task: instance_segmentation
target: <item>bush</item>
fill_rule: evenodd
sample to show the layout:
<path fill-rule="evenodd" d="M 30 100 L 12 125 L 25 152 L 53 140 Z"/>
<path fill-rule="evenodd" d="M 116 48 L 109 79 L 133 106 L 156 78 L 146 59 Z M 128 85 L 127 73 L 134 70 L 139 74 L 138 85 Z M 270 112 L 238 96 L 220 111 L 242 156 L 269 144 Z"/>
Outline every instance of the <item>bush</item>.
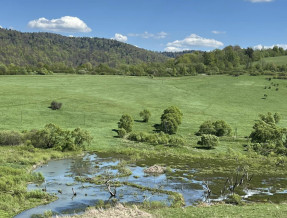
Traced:
<path fill-rule="evenodd" d="M 196 134 L 197 135 L 201 135 L 206 134 L 215 135 L 219 137 L 222 136 L 227 136 L 231 135 L 231 129 L 230 125 L 228 125 L 225 121 L 221 120 L 215 121 L 213 122 L 209 120 L 207 121 L 206 121 L 200 125 L 199 130 Z"/>
<path fill-rule="evenodd" d="M 117 135 L 121 138 L 123 138 L 126 134 L 126 130 L 122 128 L 120 128 L 117 133 L 119 134 Z"/>
<path fill-rule="evenodd" d="M 199 143 L 198 144 L 202 147 L 210 149 L 215 147 L 219 145 L 219 140 L 217 136 L 212 135 L 208 134 L 205 134 L 201 136 L 201 140 L 197 142 Z"/>
<path fill-rule="evenodd" d="M 77 128 L 72 131 L 62 129 L 54 124 L 48 124 L 43 128 L 45 129 L 36 130 L 32 130 L 26 133 L 24 137 L 26 140 L 30 140 L 31 143 L 34 147 L 47 149 L 52 148 L 62 151 L 67 151 L 80 150 L 85 149 L 85 146 L 90 144 L 92 138 L 88 132 L 79 128 Z"/>
<path fill-rule="evenodd" d="M 164 133 L 173 134 L 174 134 L 177 132 L 178 128 L 182 121 L 182 117 L 183 115 L 181 111 L 176 106 L 172 106 L 166 109 L 165 109 L 161 117 L 161 121 L 160 128 Z"/>
<path fill-rule="evenodd" d="M 130 115 L 126 114 L 124 116 L 123 114 L 119 122 L 118 123 L 118 128 L 126 129 L 125 130 L 126 132 L 130 132 L 132 131 L 133 121 L 132 117 Z"/>
<path fill-rule="evenodd" d="M 12 131 L 0 131 L 0 145 L 20 145 L 22 142 L 23 141 L 22 134 L 18 132 Z"/>
<path fill-rule="evenodd" d="M 230 196 L 229 197 L 226 201 L 226 203 L 238 205 L 243 205 L 242 199 L 241 196 L 238 195 L 238 194 L 234 194 Z"/>
<path fill-rule="evenodd" d="M 58 110 L 62 107 L 62 103 L 54 101 L 52 101 L 50 107 L 52 110 Z"/>
<path fill-rule="evenodd" d="M 141 115 L 139 116 L 143 118 L 143 122 L 148 122 L 151 116 L 151 114 L 149 110 L 145 109 L 142 111 L 141 111 L 139 115 Z"/>
<path fill-rule="evenodd" d="M 133 132 L 129 134 L 127 138 L 132 141 L 141 142 L 146 142 L 155 145 L 161 144 L 171 146 L 182 146 L 186 143 L 185 142 L 181 137 L 175 136 L 171 136 L 162 132 L 158 133 L 154 133 L 150 134 L 145 132 Z"/>
<path fill-rule="evenodd" d="M 287 142 L 286 138 L 287 134 L 287 129 L 278 127 L 276 124 L 279 122 L 280 118 L 279 114 L 275 113 L 273 116 L 270 112 L 265 115 L 261 114 L 259 115 L 260 119 L 256 121 L 253 127 L 253 131 L 251 133 L 249 137 L 251 138 L 251 142 L 255 144 L 252 145 L 253 150 L 259 153 L 260 154 L 265 155 L 274 154 L 274 153 L 286 155 L 287 153 Z"/>

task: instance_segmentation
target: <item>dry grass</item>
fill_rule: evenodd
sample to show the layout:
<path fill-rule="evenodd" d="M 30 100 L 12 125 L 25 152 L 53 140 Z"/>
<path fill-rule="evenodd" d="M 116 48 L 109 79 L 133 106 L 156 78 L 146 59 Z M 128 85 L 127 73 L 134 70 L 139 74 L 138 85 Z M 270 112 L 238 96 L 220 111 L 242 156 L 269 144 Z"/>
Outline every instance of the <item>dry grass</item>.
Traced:
<path fill-rule="evenodd" d="M 84 214 L 72 216 L 61 216 L 61 218 L 118 218 L 135 217 L 140 218 L 153 217 L 152 215 L 146 212 L 139 210 L 136 206 L 130 207 L 125 207 L 125 206 L 121 204 L 117 204 L 115 207 L 107 209 L 91 209 L 85 212 Z"/>

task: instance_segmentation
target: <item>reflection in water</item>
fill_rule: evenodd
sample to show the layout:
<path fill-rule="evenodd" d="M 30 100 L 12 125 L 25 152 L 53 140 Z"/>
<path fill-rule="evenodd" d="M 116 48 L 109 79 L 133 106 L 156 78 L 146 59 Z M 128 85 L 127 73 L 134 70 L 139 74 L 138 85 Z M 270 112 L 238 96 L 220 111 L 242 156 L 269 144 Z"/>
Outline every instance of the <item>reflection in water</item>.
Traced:
<path fill-rule="evenodd" d="M 88 154 L 83 157 L 68 159 L 51 161 L 46 165 L 39 167 L 34 171 L 43 173 L 46 181 L 42 184 L 31 184 L 27 186 L 29 190 L 46 188 L 46 191 L 51 194 L 57 195 L 58 200 L 47 205 L 43 205 L 26 211 L 16 216 L 18 218 L 22 217 L 27 218 L 34 214 L 43 214 L 45 211 L 52 210 L 54 214 L 71 214 L 83 212 L 87 207 L 95 205 L 99 200 L 112 201 L 104 181 L 99 185 L 86 182 L 80 182 L 75 179 L 76 177 L 85 178 L 92 178 L 100 175 L 105 178 L 115 177 L 119 171 L 113 167 L 120 163 L 120 160 L 110 157 L 101 158 L 94 154 Z M 132 175 L 124 177 L 117 177 L 116 180 L 120 182 L 127 182 L 147 187 L 181 193 L 185 200 L 186 206 L 191 205 L 198 201 L 204 200 L 206 191 L 204 188 L 204 183 L 196 175 L 199 169 L 189 169 L 188 166 L 183 169 L 171 169 L 169 173 L 158 175 L 150 175 L 144 173 L 144 167 L 132 165 L 129 165 Z M 241 196 L 246 200 L 253 200 L 264 199 L 265 201 L 266 196 L 284 199 L 287 194 L 287 182 L 286 178 L 277 178 L 273 179 L 267 178 L 255 177 L 253 183 L 244 187 L 240 190 Z M 149 191 L 144 191 L 134 187 L 123 185 L 116 189 L 117 194 L 116 197 L 117 201 L 128 203 L 140 203 L 145 200 L 154 201 L 160 201 L 165 202 L 169 206 L 172 199 L 167 195 Z M 210 197 L 212 201 L 218 201 L 224 199 L 219 190 L 223 187 L 226 177 L 213 176 L 207 179 L 210 181 L 209 186 L 212 192 Z M 75 196 L 74 192 L 78 193 Z"/>

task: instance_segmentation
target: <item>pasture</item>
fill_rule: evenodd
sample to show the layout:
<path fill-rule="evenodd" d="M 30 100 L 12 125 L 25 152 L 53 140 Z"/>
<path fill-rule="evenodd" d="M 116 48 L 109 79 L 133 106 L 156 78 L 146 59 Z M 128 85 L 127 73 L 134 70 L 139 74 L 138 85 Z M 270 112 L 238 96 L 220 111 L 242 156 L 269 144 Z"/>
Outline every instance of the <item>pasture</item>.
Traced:
<path fill-rule="evenodd" d="M 76 75 L 54 75 L 50 76 L 2 76 L 0 80 L 1 91 L 0 108 L 0 130 L 28 130 L 36 128 L 41 128 L 48 123 L 54 123 L 65 128 L 73 128 L 80 127 L 91 132 L 94 139 L 90 149 L 104 149 L 113 147 L 124 143 L 121 139 L 114 138 L 117 134 L 112 130 L 117 128 L 117 124 L 122 114 L 130 114 L 134 120 L 134 130 L 153 132 L 153 124 L 160 123 L 160 117 L 164 109 L 172 105 L 179 107 L 183 113 L 183 121 L 179 129 L 178 134 L 191 141 L 202 122 L 208 120 L 224 120 L 231 125 L 234 134 L 238 137 L 244 137 L 249 135 L 255 120 L 259 113 L 278 112 L 282 117 L 280 125 L 287 126 L 287 113 L 286 109 L 287 81 L 281 80 L 267 81 L 264 76 L 251 77 L 246 75 L 238 77 L 226 76 L 205 76 L 170 78 L 154 78 L 140 77 Z M 144 109 L 149 109 L 152 115 L 149 123 L 142 123 L 138 113 Z M 62 109 L 54 111 L 48 108 L 53 100 L 63 103 Z M 269 84 L 272 82 L 279 84 L 279 91 Z M 263 99 L 266 93 L 267 98 Z"/>

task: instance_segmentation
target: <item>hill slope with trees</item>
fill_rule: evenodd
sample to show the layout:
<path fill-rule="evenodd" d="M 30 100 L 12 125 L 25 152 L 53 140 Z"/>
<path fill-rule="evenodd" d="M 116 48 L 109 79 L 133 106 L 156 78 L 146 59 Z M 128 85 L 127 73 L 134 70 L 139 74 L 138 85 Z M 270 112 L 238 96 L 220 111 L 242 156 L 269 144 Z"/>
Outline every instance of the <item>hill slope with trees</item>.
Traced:
<path fill-rule="evenodd" d="M 115 67 L 121 64 L 135 64 L 153 62 L 162 62 L 168 59 L 168 57 L 162 54 L 143 49 L 111 39 L 80 37 L 66 37 L 61 35 L 41 32 L 37 33 L 24 33 L 17 31 L 0 28 L 0 63 L 6 66 L 12 64 L 16 66 L 33 66 L 51 68 L 54 66 L 51 70 L 55 71 L 71 68 L 75 68 L 83 65 L 88 69 L 101 64 L 105 64 L 110 67 Z"/>

